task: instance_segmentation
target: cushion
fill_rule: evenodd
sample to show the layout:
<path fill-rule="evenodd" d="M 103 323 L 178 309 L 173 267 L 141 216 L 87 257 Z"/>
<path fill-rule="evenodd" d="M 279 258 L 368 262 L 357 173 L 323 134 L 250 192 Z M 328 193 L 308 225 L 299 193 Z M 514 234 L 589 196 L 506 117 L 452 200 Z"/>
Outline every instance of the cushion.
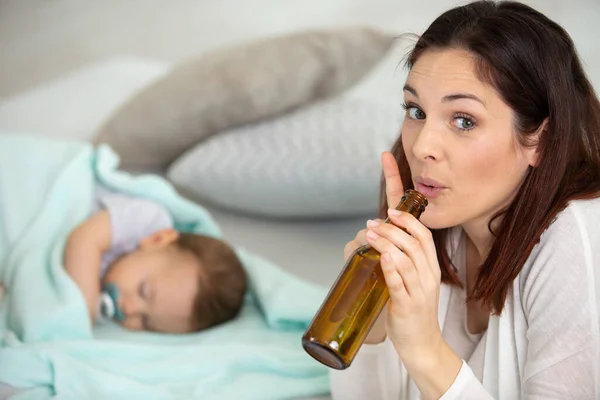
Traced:
<path fill-rule="evenodd" d="M 336 98 L 314 104 L 274 119 L 236 128 L 212 137 L 189 150 L 168 169 L 167 176 L 183 193 L 197 200 L 214 204 L 229 210 L 262 217 L 291 218 L 336 218 L 377 213 L 381 170 L 380 157 L 382 151 L 389 149 L 399 133 L 400 117 L 399 108 L 391 104 L 385 105 L 365 100 Z"/>
<path fill-rule="evenodd" d="M 165 167 L 193 145 L 217 132 L 279 114 L 300 106 L 338 93 L 354 84 L 382 58 L 393 43 L 394 37 L 369 28 L 359 27 L 348 27 L 319 31 L 307 31 L 245 43 L 204 54 L 174 67 L 171 72 L 139 92 L 99 129 L 96 142 L 109 144 L 120 156 L 124 167 Z"/>

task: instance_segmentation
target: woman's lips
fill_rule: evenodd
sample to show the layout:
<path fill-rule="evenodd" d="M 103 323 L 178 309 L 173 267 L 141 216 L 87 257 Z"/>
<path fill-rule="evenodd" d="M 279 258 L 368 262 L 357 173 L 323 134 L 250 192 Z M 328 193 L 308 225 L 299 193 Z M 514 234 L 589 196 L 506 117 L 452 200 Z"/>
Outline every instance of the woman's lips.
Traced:
<path fill-rule="evenodd" d="M 430 178 L 422 177 L 415 178 L 416 184 L 416 189 L 424 195 L 429 199 L 433 199 L 438 197 L 446 188 L 445 186 Z"/>

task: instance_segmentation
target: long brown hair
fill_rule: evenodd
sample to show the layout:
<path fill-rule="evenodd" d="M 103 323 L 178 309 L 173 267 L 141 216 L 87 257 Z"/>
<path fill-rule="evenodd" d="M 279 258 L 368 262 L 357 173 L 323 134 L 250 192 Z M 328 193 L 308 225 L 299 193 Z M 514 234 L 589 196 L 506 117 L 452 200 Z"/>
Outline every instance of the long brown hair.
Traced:
<path fill-rule="evenodd" d="M 430 49 L 458 48 L 467 50 L 475 57 L 478 76 L 482 81 L 492 85 L 513 111 L 515 129 L 520 143 L 525 146 L 537 145 L 538 165 L 530 169 L 513 202 L 493 217 L 488 226 L 495 239 L 488 256 L 479 270 L 474 287 L 468 299 L 481 300 L 498 314 L 502 311 L 508 291 L 543 233 L 571 200 L 594 198 L 600 196 L 600 102 L 582 67 L 571 38 L 563 28 L 532 8 L 517 2 L 477 1 L 445 12 L 433 22 L 419 39 L 406 60 L 409 70 L 424 52 Z M 442 272 L 442 283 L 460 284 L 452 266 L 446 248 L 448 229 L 432 230 Z M 398 163 L 404 188 L 412 188 L 411 172 L 399 137 L 392 149 Z M 388 207 L 382 179 L 380 216 L 384 216 Z M 532 143 L 533 137 L 547 117 L 548 122 L 537 143 Z M 498 223 L 492 231 L 492 222 L 499 217 Z"/>

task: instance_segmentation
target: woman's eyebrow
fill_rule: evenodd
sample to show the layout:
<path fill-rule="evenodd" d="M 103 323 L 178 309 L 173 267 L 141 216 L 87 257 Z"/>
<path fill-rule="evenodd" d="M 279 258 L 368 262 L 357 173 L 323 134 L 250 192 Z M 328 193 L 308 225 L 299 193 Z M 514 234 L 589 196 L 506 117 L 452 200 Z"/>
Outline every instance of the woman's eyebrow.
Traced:
<path fill-rule="evenodd" d="M 442 98 L 442 102 L 449 102 L 462 99 L 467 99 L 474 100 L 480 103 L 487 108 L 485 102 L 477 96 L 473 94 L 467 93 L 454 93 L 447 95 Z M 418 93 L 415 88 L 408 84 L 404 84 L 403 91 L 407 91 L 419 99 Z"/>
<path fill-rule="evenodd" d="M 468 99 L 476 101 L 480 103 L 486 108 L 487 108 L 485 102 L 482 100 L 477 96 L 473 94 L 467 93 L 454 93 L 445 96 L 442 98 L 442 102 L 449 102 L 461 99 Z"/>
<path fill-rule="evenodd" d="M 411 86 L 409 84 L 405 84 L 403 88 L 403 91 L 407 91 L 413 95 L 418 98 L 419 97 L 417 93 L 416 89 L 415 89 Z"/>

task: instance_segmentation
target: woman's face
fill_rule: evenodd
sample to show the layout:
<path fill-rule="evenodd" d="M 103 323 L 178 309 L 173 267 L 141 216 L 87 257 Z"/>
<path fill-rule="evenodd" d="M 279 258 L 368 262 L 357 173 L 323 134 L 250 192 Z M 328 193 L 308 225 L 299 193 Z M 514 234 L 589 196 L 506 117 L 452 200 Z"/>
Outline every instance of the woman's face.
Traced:
<path fill-rule="evenodd" d="M 455 49 L 424 52 L 410 71 L 404 90 L 404 101 L 407 108 L 402 129 L 402 143 L 411 171 L 414 187 L 428 197 L 429 204 L 420 220 L 430 228 L 437 229 L 472 223 L 487 223 L 493 214 L 509 204 L 525 177 L 530 165 L 535 165 L 535 148 L 525 148 L 518 143 L 513 126 L 513 113 L 491 86 L 480 81 L 476 75 L 474 60 L 468 51 Z"/>

